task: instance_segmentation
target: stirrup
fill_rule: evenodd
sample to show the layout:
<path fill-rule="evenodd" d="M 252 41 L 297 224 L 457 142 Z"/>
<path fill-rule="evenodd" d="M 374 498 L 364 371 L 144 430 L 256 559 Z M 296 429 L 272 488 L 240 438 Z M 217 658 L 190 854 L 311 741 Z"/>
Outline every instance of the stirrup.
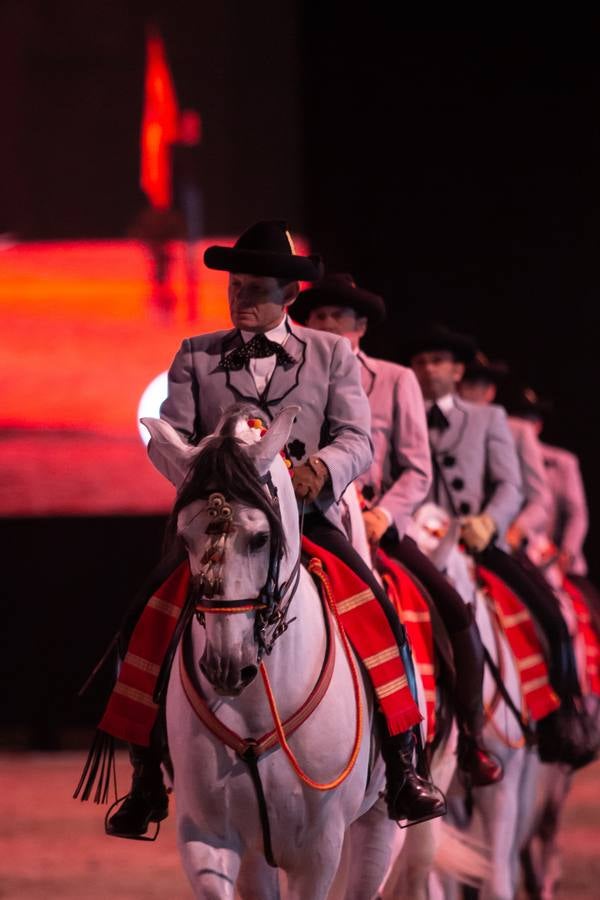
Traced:
<path fill-rule="evenodd" d="M 416 819 L 404 820 L 393 820 L 399 828 L 403 830 L 412 826 L 437 818 L 445 816 L 447 812 L 447 804 L 444 797 L 444 804 L 443 811 Z"/>
<path fill-rule="evenodd" d="M 443 803 L 443 808 L 441 811 L 427 815 L 414 819 L 391 819 L 388 814 L 389 819 L 395 822 L 398 827 L 403 830 L 407 828 L 433 819 L 442 817 L 447 814 L 447 800 L 445 795 L 441 789 L 429 781 L 430 785 L 438 794 Z M 381 791 L 378 795 L 385 805 L 387 810 L 387 800 L 385 791 Z"/>
<path fill-rule="evenodd" d="M 105 835 L 112 837 L 149 842 L 155 842 L 160 832 L 160 820 L 155 820 L 156 830 L 153 836 L 127 834 L 110 831 L 108 823 L 112 812 L 116 807 L 120 805 L 132 795 L 129 793 L 114 801 L 107 811 L 104 820 Z"/>

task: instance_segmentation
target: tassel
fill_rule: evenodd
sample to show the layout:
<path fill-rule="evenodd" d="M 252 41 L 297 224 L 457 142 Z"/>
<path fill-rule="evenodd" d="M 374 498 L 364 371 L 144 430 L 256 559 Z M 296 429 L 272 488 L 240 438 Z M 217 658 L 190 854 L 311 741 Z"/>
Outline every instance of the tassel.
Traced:
<path fill-rule="evenodd" d="M 82 772 L 81 777 L 73 795 L 74 800 L 80 796 L 82 802 L 88 801 L 96 783 L 94 798 L 95 804 L 104 804 L 108 802 L 111 780 L 114 784 L 115 796 L 117 796 L 115 755 L 115 742 L 113 736 L 101 731 L 97 730 Z"/>

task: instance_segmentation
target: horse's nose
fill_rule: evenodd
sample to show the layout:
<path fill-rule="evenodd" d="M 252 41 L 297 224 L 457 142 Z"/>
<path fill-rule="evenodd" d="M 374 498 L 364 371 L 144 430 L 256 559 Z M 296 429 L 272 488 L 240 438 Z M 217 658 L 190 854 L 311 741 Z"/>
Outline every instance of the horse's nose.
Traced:
<path fill-rule="evenodd" d="M 214 676 L 212 668 L 209 664 L 207 664 L 203 656 L 199 661 L 199 667 L 202 673 L 211 684 Z"/>
<path fill-rule="evenodd" d="M 243 686 L 247 686 L 253 681 L 256 676 L 258 672 L 258 667 L 255 665 L 248 665 L 241 669 L 241 681 Z"/>
<path fill-rule="evenodd" d="M 247 665 L 240 670 L 236 665 L 226 664 L 216 656 L 205 652 L 199 661 L 200 670 L 217 692 L 226 696 L 237 696 L 256 676 L 258 669 L 256 665 Z"/>

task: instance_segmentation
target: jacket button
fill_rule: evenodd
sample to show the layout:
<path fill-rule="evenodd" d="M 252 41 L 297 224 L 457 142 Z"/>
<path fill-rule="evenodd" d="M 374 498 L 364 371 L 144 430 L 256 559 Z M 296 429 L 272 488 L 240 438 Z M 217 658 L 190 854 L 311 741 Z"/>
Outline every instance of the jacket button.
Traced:
<path fill-rule="evenodd" d="M 373 500 L 375 493 L 374 486 L 370 484 L 365 484 L 361 490 L 363 498 L 367 501 Z"/>
<path fill-rule="evenodd" d="M 450 455 L 446 455 L 443 459 L 442 461 L 444 466 L 449 468 L 454 466 L 456 464 L 456 460 L 454 456 Z"/>
<path fill-rule="evenodd" d="M 457 477 L 452 480 L 451 485 L 455 490 L 459 491 L 463 490 L 464 486 L 465 486 L 463 478 Z"/>
<path fill-rule="evenodd" d="M 464 501 L 460 503 L 459 507 L 459 511 L 462 515 L 466 515 L 470 514 L 471 510 L 471 504 L 466 501 Z"/>

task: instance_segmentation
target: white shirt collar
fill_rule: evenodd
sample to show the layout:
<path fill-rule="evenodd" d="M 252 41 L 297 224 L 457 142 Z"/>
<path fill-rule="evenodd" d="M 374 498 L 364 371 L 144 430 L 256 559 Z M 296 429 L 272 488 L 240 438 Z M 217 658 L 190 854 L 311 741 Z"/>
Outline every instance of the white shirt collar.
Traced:
<path fill-rule="evenodd" d="M 451 392 L 434 401 L 430 400 L 425 400 L 425 405 L 426 411 L 429 411 L 435 403 L 443 413 L 447 414 L 454 406 L 454 396 Z"/>
<path fill-rule="evenodd" d="M 265 337 L 270 340 L 282 345 L 284 344 L 288 336 L 288 329 L 287 327 L 288 317 L 286 313 L 281 322 L 276 327 L 265 333 Z M 241 330 L 241 335 L 245 343 L 248 343 L 255 335 L 255 333 Z"/>

